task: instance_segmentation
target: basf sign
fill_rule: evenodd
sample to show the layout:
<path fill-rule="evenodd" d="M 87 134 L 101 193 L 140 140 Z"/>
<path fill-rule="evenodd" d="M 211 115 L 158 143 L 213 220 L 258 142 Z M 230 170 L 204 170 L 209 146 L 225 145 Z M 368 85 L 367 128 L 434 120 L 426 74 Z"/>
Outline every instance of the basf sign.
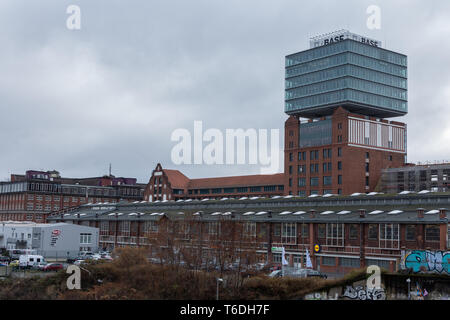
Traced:
<path fill-rule="evenodd" d="M 313 48 L 330 44 L 342 41 L 348 39 L 350 39 L 376 47 L 381 47 L 382 45 L 381 41 L 376 40 L 365 37 L 352 33 L 347 30 L 340 30 L 335 32 L 327 34 L 314 37 L 310 39 L 310 48 Z"/>

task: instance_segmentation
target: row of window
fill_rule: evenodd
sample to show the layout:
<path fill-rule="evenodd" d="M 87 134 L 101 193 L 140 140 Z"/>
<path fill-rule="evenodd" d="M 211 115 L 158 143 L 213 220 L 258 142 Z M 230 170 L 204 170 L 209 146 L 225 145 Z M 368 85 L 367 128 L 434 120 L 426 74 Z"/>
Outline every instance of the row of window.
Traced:
<path fill-rule="evenodd" d="M 331 185 L 332 185 L 332 176 L 323 176 L 322 179 L 322 185 L 326 186 Z M 319 186 L 319 177 L 311 177 L 309 180 L 309 186 Z M 298 187 L 303 187 L 307 186 L 306 181 L 307 183 L 307 179 L 303 177 L 299 177 L 301 178 L 298 178 Z M 338 185 L 342 185 L 342 175 L 338 175 L 337 177 L 337 181 Z M 289 186 L 292 187 L 292 178 L 289 178 Z"/>
<path fill-rule="evenodd" d="M 405 101 L 377 95 L 371 93 L 363 92 L 351 89 L 342 89 L 342 90 L 320 94 L 296 99 L 285 102 L 285 111 L 288 112 L 297 110 L 307 108 L 329 104 L 335 104 L 350 101 L 363 104 L 375 106 L 388 109 L 398 110 L 403 112 L 407 112 L 407 102 Z"/>
<path fill-rule="evenodd" d="M 132 226 L 130 221 L 122 221 L 120 222 L 119 223 L 119 231 L 122 232 L 131 232 L 129 231 L 136 232 L 137 230 L 137 226 L 136 224 L 132 224 Z M 112 231 L 115 232 L 116 228 L 116 222 L 104 221 L 103 220 L 100 224 L 100 231 L 104 233 Z M 158 223 L 155 221 L 145 221 L 143 225 L 143 227 L 142 231 L 145 233 L 153 232 L 157 232 L 158 230 Z M 89 223 L 89 221 L 85 221 L 85 222 Z"/>
<path fill-rule="evenodd" d="M 327 239 L 326 245 L 336 245 L 343 246 L 346 230 L 348 233 L 348 239 L 353 240 L 358 240 L 360 231 L 358 224 L 328 223 L 326 224 L 317 224 L 317 235 L 318 239 Z M 273 225 L 273 235 L 281 238 L 281 243 L 287 243 L 296 244 L 297 238 L 297 228 L 302 229 L 299 236 L 303 238 L 309 237 L 309 224 L 285 223 L 277 223 Z M 394 241 L 399 241 L 400 237 L 400 233 L 399 224 L 368 224 L 368 240 Z M 425 241 L 440 241 L 440 227 L 437 225 L 425 225 Z M 243 235 L 247 237 L 256 237 L 257 233 L 257 222 L 245 222 L 243 225 Z M 416 241 L 417 237 L 418 225 L 406 225 L 405 230 L 405 241 Z M 220 222 L 215 221 L 213 222 L 208 222 L 206 230 L 209 235 L 216 235 L 220 234 Z M 155 221 L 146 221 L 143 225 L 143 233 L 158 232 L 158 223 Z M 103 232 L 115 231 L 116 226 L 115 222 L 104 221 L 100 223 L 100 230 Z M 130 221 L 123 221 L 118 223 L 120 232 L 130 232 Z M 91 243 L 92 239 L 90 234 L 82 234 L 80 237 L 80 243 L 87 244 Z M 267 228 L 266 224 L 260 224 L 259 237 L 265 237 L 267 234 Z M 137 225 L 133 224 L 133 232 L 137 232 Z M 189 227 L 184 227 L 184 233 L 189 232 Z M 89 221 L 84 221 L 85 225 L 89 225 Z"/>
<path fill-rule="evenodd" d="M 246 193 L 250 191 L 251 192 L 257 192 L 266 191 L 264 192 L 276 191 L 278 188 L 278 191 L 283 191 L 285 186 L 281 185 L 271 185 L 269 186 L 254 186 L 248 187 L 226 188 L 219 188 L 207 189 L 191 190 L 193 189 L 188 190 L 188 194 L 192 195 L 193 194 L 200 194 L 204 195 L 206 194 L 239 193 Z"/>
<path fill-rule="evenodd" d="M 294 99 L 318 94 L 333 91 L 350 88 L 388 97 L 398 99 L 407 100 L 407 93 L 406 89 L 400 89 L 385 85 L 351 77 L 346 76 L 340 78 L 303 86 L 291 89 L 285 91 L 285 100 Z"/>
<path fill-rule="evenodd" d="M 332 157 L 332 149 L 330 148 L 324 148 L 326 149 L 322 149 L 322 159 L 331 159 Z M 312 160 L 320 160 L 319 155 L 319 150 L 311 150 L 309 153 L 309 159 Z M 301 151 L 303 152 L 298 152 L 298 161 L 305 161 L 307 160 L 305 151 Z M 342 157 L 342 148 L 339 147 L 337 150 L 338 152 L 338 157 Z M 293 153 L 289 153 L 289 161 L 292 162 L 293 160 Z"/>
<path fill-rule="evenodd" d="M 348 65 L 343 65 L 298 76 L 289 78 L 285 80 L 285 88 L 290 89 L 301 86 L 309 85 L 314 83 L 321 82 L 325 79 L 329 80 L 339 78 L 343 76 L 351 76 L 356 78 L 378 83 L 402 89 L 407 89 L 407 80 L 404 78 L 356 66 L 347 64 Z"/>
<path fill-rule="evenodd" d="M 327 163 L 323 163 L 322 168 L 324 174 L 328 172 L 331 173 L 332 171 L 332 164 L 333 163 L 329 162 Z M 319 173 L 319 164 L 311 164 L 310 167 L 310 173 Z M 298 165 L 297 168 L 297 173 L 300 174 L 306 174 L 306 165 Z M 340 161 L 338 162 L 337 163 L 337 168 L 338 170 L 342 170 L 342 162 Z M 293 174 L 292 166 L 289 166 L 289 174 Z"/>
<path fill-rule="evenodd" d="M 390 51 L 385 50 L 381 48 L 366 45 L 359 42 L 349 41 L 342 41 L 331 45 L 323 46 L 310 50 L 300 52 L 287 56 L 285 62 L 286 67 L 289 67 L 298 64 L 332 55 L 342 52 L 350 51 L 377 59 L 385 61 L 389 63 L 397 64 L 406 67 L 407 63 L 407 57 L 404 55 Z"/>
<path fill-rule="evenodd" d="M 288 78 L 328 68 L 346 64 L 350 64 L 385 73 L 406 78 L 407 74 L 406 68 L 398 65 L 386 63 L 382 61 L 368 57 L 349 52 L 344 52 L 331 56 L 311 61 L 292 67 L 286 69 L 285 77 Z"/>

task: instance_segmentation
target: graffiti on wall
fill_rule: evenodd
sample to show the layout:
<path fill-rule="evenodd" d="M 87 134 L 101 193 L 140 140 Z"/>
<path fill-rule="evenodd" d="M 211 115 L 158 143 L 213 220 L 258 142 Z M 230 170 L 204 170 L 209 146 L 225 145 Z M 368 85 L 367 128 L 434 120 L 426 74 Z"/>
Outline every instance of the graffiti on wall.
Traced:
<path fill-rule="evenodd" d="M 385 300 L 386 296 L 383 288 L 365 288 L 362 286 L 356 286 L 358 287 L 354 288 L 351 286 L 347 286 L 343 295 L 343 297 L 346 297 L 351 299 L 366 300 Z"/>
<path fill-rule="evenodd" d="M 405 269 L 411 269 L 415 272 L 426 272 L 445 273 L 450 274 L 450 251 L 440 251 L 418 250 L 413 250 L 405 253 L 403 258 L 402 265 Z"/>

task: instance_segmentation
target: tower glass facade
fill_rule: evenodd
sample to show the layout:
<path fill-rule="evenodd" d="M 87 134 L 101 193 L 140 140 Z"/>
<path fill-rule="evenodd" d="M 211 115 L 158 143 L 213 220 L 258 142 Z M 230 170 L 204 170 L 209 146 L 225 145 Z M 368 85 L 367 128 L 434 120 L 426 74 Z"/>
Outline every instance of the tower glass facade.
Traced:
<path fill-rule="evenodd" d="M 285 85 L 285 113 L 311 118 L 331 114 L 336 106 L 344 106 L 350 111 L 366 115 L 385 118 L 405 115 L 407 111 L 407 56 L 372 45 L 349 38 L 286 56 Z"/>

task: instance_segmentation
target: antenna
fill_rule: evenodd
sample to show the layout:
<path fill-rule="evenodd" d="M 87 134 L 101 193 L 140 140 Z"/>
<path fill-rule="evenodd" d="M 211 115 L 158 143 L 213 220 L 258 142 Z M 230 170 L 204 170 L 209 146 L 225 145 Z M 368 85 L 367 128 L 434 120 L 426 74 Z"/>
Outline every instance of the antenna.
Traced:
<path fill-rule="evenodd" d="M 109 167 L 109 176 L 111 176 L 112 171 L 112 167 L 110 162 Z"/>

